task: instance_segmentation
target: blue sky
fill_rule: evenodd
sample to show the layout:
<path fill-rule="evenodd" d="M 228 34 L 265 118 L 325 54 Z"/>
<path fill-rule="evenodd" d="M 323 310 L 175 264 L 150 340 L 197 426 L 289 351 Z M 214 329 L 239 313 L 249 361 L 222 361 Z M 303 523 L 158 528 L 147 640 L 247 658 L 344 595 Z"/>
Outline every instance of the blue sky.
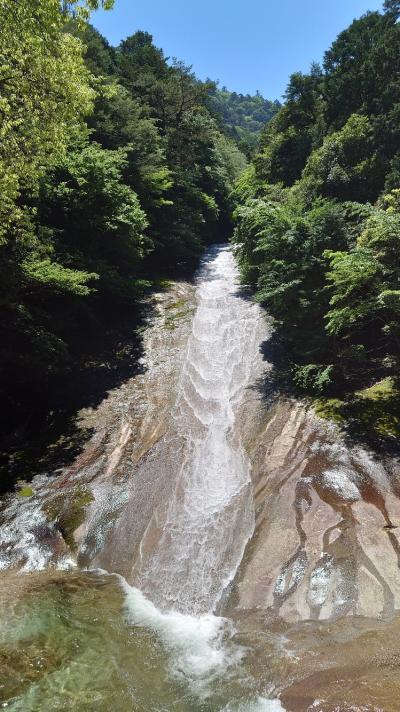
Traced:
<path fill-rule="evenodd" d="M 231 90 L 244 93 L 253 93 L 258 89 L 267 99 L 281 98 L 290 74 L 297 70 L 307 71 L 312 61 L 319 61 L 338 33 L 354 19 L 369 10 L 382 9 L 382 0 L 250 0 L 238 2 L 238 0 L 115 0 L 115 9 L 109 12 L 99 11 L 93 15 L 92 22 L 107 38 L 111 44 L 117 45 L 120 40 L 140 29 L 148 31 L 153 35 L 156 45 L 163 48 L 166 56 L 178 58 L 191 65 L 200 79 L 210 77 Z"/>

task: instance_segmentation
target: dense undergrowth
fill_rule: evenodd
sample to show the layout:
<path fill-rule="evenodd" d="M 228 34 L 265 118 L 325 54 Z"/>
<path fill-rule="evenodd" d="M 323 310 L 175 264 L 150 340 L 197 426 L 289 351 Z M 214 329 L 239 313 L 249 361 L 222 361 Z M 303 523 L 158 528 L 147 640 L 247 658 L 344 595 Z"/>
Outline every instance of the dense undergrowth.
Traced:
<path fill-rule="evenodd" d="M 393 443 L 400 433 L 399 381 L 400 349 L 400 32 L 400 2 L 387 0 L 383 12 L 369 12 L 341 33 L 325 55 L 323 67 L 313 65 L 309 74 L 293 73 L 286 92 L 286 103 L 263 131 L 259 152 L 237 183 L 236 196 L 240 203 L 236 211 L 235 242 L 244 282 L 255 287 L 257 297 L 273 317 L 286 353 L 285 373 L 296 391 L 316 399 L 319 413 L 347 424 L 353 434 L 378 443 Z"/>

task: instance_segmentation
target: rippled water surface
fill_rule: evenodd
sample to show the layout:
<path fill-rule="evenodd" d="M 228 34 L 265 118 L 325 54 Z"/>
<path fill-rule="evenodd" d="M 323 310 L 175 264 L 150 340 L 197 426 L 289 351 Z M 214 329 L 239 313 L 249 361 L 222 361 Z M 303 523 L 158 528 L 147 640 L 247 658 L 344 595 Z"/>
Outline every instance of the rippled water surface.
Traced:
<path fill-rule="evenodd" d="M 65 710 L 104 712 L 280 712 L 284 710 L 319 712 L 396 712 L 400 695 L 399 620 L 394 620 L 389 628 L 382 623 L 363 620 L 343 621 L 332 624 L 265 625 L 257 613 L 234 622 L 208 614 L 198 617 L 177 613 L 163 613 L 140 593 L 116 577 L 100 573 L 53 572 L 9 577 L 0 583 L 2 614 L 0 633 L 0 698 L 4 708 L 22 712 Z M 282 693 L 282 703 L 275 698 Z"/>
<path fill-rule="evenodd" d="M 259 351 L 262 317 L 258 306 L 242 297 L 237 284 L 238 272 L 230 247 L 219 247 L 210 251 L 204 261 L 198 277 L 197 304 L 180 381 L 177 400 L 172 416 L 174 431 L 184 436 L 175 486 L 165 505 L 158 508 L 153 518 L 154 526 L 149 527 L 141 542 L 140 557 L 131 580 L 163 609 L 174 609 L 185 613 L 203 614 L 214 610 L 224 590 L 234 575 L 241 560 L 245 546 L 254 529 L 254 512 L 249 462 L 242 447 L 236 421 L 235 409 L 254 378 L 261 357 Z M 166 458 L 162 445 L 150 465 L 154 468 L 163 469 Z M 174 447 L 174 439 L 167 436 L 165 446 Z"/>
<path fill-rule="evenodd" d="M 162 613 L 136 589 L 130 587 L 118 577 L 101 574 L 52 573 L 13 579 L 2 592 L 3 617 L 0 631 L 1 651 L 1 672 L 0 695 L 7 709 L 27 712 L 41 710 L 114 710 L 129 711 L 170 710 L 186 712 L 198 710 L 281 710 L 279 703 L 260 699 L 254 681 L 244 668 L 246 649 L 235 638 L 235 632 L 231 621 L 208 614 L 198 617 L 173 612 Z"/>

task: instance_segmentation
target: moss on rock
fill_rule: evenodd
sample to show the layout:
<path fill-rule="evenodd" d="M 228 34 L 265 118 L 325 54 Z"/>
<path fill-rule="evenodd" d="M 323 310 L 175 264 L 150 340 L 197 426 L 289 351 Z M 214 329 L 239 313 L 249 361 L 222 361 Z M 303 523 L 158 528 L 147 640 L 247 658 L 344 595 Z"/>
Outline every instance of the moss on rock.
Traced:
<path fill-rule="evenodd" d="M 34 493 L 32 487 L 31 487 L 27 485 L 23 485 L 18 491 L 18 495 L 22 497 L 29 497 L 33 496 Z"/>
<path fill-rule="evenodd" d="M 347 427 L 354 436 L 361 437 L 368 442 L 378 441 L 382 442 L 397 439 L 400 435 L 400 391 L 392 378 L 388 377 L 372 385 L 349 396 L 344 400 L 333 398 L 320 398 L 312 402 L 314 409 L 319 417 L 332 421 L 339 425 Z"/>
<path fill-rule="evenodd" d="M 313 402 L 314 409 L 317 415 L 323 419 L 330 420 L 339 425 L 343 424 L 345 419 L 342 410 L 344 403 L 342 400 L 335 398 L 319 398 Z"/>
<path fill-rule="evenodd" d="M 69 492 L 57 494 L 47 505 L 45 509 L 48 518 L 56 522 L 65 542 L 73 551 L 76 547 L 74 533 L 84 521 L 86 508 L 93 500 L 93 496 L 90 490 L 86 487 L 80 486 Z"/>

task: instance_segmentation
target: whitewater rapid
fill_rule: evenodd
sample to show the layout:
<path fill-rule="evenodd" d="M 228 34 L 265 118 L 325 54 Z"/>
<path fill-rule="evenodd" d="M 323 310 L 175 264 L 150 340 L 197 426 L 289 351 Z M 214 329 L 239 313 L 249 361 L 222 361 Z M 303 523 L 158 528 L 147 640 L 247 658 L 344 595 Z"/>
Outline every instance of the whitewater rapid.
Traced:
<path fill-rule="evenodd" d="M 242 295 L 238 279 L 238 270 L 230 246 L 217 246 L 209 251 L 203 261 L 197 277 L 196 308 L 181 376 L 176 404 L 172 415 L 173 429 L 184 441 L 174 488 L 168 500 L 158 507 L 141 543 L 139 560 L 135 568 L 133 583 L 162 609 L 197 615 L 213 612 L 227 586 L 234 576 L 254 527 L 254 510 L 249 461 L 242 446 L 236 414 L 247 388 L 253 385 L 262 360 L 259 350 L 262 316 L 259 307 Z M 162 450 L 151 466 L 163 467 Z"/>
<path fill-rule="evenodd" d="M 259 348 L 266 334 L 266 323 L 259 306 L 244 294 L 239 281 L 239 274 L 231 246 L 211 247 L 202 261 L 196 280 L 195 308 L 168 430 L 132 477 L 128 503 L 111 539 L 112 561 L 118 561 L 118 551 L 129 551 L 129 536 L 138 532 L 137 519 L 149 511 L 148 522 L 133 553 L 132 568 L 118 578 L 125 595 L 125 613 L 128 624 L 153 631 L 168 653 L 168 674 L 172 680 L 184 682 L 197 698 L 207 698 L 212 685 L 221 685 L 226 675 L 239 668 L 247 651 L 235 641 L 235 627 L 229 619 L 217 615 L 218 604 L 241 564 L 245 548 L 254 531 L 255 517 L 250 463 L 242 444 L 243 424 L 239 415 L 249 389 L 254 387 L 265 365 Z M 278 701 L 258 697 L 246 703 L 224 707 L 225 712 L 251 712 L 283 710 Z M 161 478 L 163 482 L 162 495 L 151 508 L 151 500 Z"/>

